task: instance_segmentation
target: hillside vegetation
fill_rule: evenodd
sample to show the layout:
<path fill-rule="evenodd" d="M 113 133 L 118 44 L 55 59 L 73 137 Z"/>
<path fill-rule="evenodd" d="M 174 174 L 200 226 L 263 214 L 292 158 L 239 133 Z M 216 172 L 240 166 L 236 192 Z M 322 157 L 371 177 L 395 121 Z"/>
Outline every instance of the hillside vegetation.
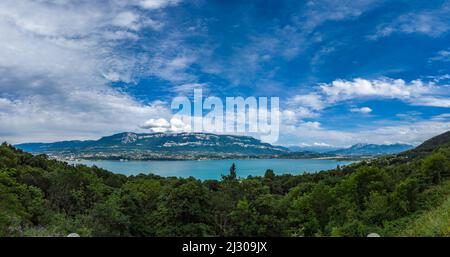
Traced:
<path fill-rule="evenodd" d="M 238 178 L 239 167 L 232 166 L 229 173 L 219 181 L 215 180 L 200 181 L 193 178 L 165 178 L 153 175 L 143 175 L 127 177 L 109 172 L 95 167 L 75 166 L 49 159 L 44 155 L 33 156 L 6 144 L 0 145 L 0 236 L 62 236 L 75 232 L 83 236 L 364 236 L 372 232 L 385 236 L 449 236 L 450 148 L 448 137 L 441 140 L 432 140 L 432 146 L 422 150 L 421 146 L 414 150 L 395 156 L 384 157 L 314 174 L 276 176 L 270 169 L 263 177 Z"/>
<path fill-rule="evenodd" d="M 409 223 L 405 228 L 399 231 L 398 235 L 403 236 L 450 236 L 450 184 L 448 181 L 441 187 L 444 191 L 445 199 L 443 203 L 439 206 L 437 208 L 426 211 L 416 217 L 410 218 L 411 221 Z"/>

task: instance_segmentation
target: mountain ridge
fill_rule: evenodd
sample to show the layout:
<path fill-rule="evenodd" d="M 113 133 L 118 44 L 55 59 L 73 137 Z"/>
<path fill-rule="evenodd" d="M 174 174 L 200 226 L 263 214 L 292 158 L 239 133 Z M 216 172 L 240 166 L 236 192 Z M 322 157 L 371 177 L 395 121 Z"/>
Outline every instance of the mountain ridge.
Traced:
<path fill-rule="evenodd" d="M 34 153 L 44 153 L 65 156 L 76 156 L 86 158 L 103 158 L 146 159 L 164 159 L 168 158 L 181 159 L 185 158 L 189 159 L 202 158 L 208 156 L 212 158 L 217 158 L 237 156 L 251 156 L 272 155 L 288 153 L 289 149 L 279 146 L 274 146 L 249 136 L 224 135 L 220 135 L 209 133 L 186 132 L 180 133 L 145 133 L 123 132 L 108 136 L 104 136 L 97 140 L 88 140 L 82 141 L 78 140 L 54 142 L 55 143 L 28 143 L 15 145 L 20 149 Z"/>
<path fill-rule="evenodd" d="M 394 154 L 415 148 L 413 145 L 396 143 L 394 144 L 377 144 L 357 143 L 348 148 L 345 148 L 337 150 L 326 152 L 328 154 L 340 155 L 351 156 L 357 156 L 368 155 L 373 156 L 389 154 Z"/>
<path fill-rule="evenodd" d="M 165 159 L 205 159 L 275 157 L 309 158 L 332 157 L 349 157 L 376 156 L 390 154 L 396 154 L 410 150 L 415 147 L 407 144 L 377 144 L 357 143 L 348 148 L 326 150 L 322 149 L 315 151 L 292 147 L 275 146 L 261 141 L 250 136 L 232 135 L 194 132 L 166 133 L 159 132 L 148 133 L 122 132 L 111 135 L 104 136 L 96 140 L 73 140 L 48 143 L 27 143 L 14 145 L 18 148 L 29 152 L 50 154 L 64 159 L 71 158 L 94 159 L 134 159 L 138 160 Z"/>

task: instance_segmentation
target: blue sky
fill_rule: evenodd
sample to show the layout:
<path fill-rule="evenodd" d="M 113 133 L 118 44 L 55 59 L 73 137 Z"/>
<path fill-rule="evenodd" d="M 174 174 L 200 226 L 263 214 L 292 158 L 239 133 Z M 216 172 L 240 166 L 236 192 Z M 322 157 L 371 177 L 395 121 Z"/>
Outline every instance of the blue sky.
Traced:
<path fill-rule="evenodd" d="M 355 0 L 291 1 L 133 0 L 87 1 L 75 0 L 15 1 L 5 0 L 0 4 L 0 139 L 11 143 L 95 138 L 117 132 L 127 131 L 148 132 L 142 126 L 147 120 L 170 119 L 170 102 L 173 97 L 191 93 L 191 89 L 201 87 L 208 96 L 280 96 L 282 123 L 278 145 L 322 145 L 345 146 L 359 142 L 378 143 L 418 143 L 432 136 L 450 129 L 450 1 L 387 1 Z"/>

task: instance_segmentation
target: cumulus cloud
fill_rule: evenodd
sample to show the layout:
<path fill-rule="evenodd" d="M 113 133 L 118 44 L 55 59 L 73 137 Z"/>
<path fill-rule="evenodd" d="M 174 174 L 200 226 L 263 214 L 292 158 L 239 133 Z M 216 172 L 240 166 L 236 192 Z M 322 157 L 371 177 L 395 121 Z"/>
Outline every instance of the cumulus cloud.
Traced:
<path fill-rule="evenodd" d="M 322 83 L 317 86 L 315 92 L 306 94 L 293 96 L 286 101 L 286 105 L 281 114 L 284 124 L 290 126 L 295 126 L 307 119 L 319 118 L 327 108 L 346 102 L 350 102 L 355 100 L 384 99 L 398 99 L 410 105 L 450 108 L 450 98 L 447 85 L 436 85 L 441 79 L 436 78 L 433 82 L 425 82 L 421 80 L 415 80 L 408 82 L 401 79 L 381 78 L 372 80 L 361 78 L 356 78 L 352 80 L 335 80 L 329 83 Z M 349 112 L 367 114 L 373 111 L 370 107 L 365 107 L 357 108 L 352 106 Z"/>
<path fill-rule="evenodd" d="M 170 110 L 159 104 L 143 103 L 132 97 L 111 87 L 109 83 L 118 81 L 131 82 L 137 65 L 145 65 L 149 60 L 123 53 L 123 43 L 119 40 L 130 39 L 137 40 L 139 30 L 146 28 L 155 29 L 158 22 L 141 15 L 145 8 L 155 11 L 160 8 L 176 5 L 179 1 L 159 2 L 150 3 L 115 1 L 36 1 L 30 0 L 16 1 L 6 0 L 0 2 L 0 33 L 3 37 L 0 41 L 0 139 L 14 143 L 28 141 L 49 141 L 74 138 L 93 138 L 109 133 L 136 129 L 142 121 L 154 117 L 169 117 Z"/>
<path fill-rule="evenodd" d="M 414 100 L 410 103 L 413 105 L 424 106 L 439 107 L 450 108 L 450 98 L 437 97 L 433 97 L 430 96 L 426 97 L 420 97 L 413 99 Z"/>
<path fill-rule="evenodd" d="M 315 93 L 307 93 L 309 94 L 301 95 L 297 95 L 290 99 L 289 100 L 289 104 L 296 105 L 300 105 L 306 107 L 308 107 L 314 110 L 320 110 L 324 108 L 325 104 L 321 96 Z"/>
<path fill-rule="evenodd" d="M 109 0 L 105 1 L 63 0 L 2 0 L 0 4 L 0 117 L 0 139 L 13 142 L 93 138 L 109 133 L 140 129 L 144 131 L 190 131 L 190 125 L 181 120 L 171 119 L 171 112 L 164 103 L 142 101 L 111 86 L 111 82 L 132 83 L 141 76 L 155 77 L 176 86 L 170 86 L 167 91 L 180 94 L 188 92 L 197 87 L 205 87 L 191 70 L 199 68 L 204 72 L 220 75 L 238 85 L 243 80 L 254 82 L 261 77 L 272 79 L 278 67 L 266 68 L 281 59 L 291 60 L 316 40 L 314 30 L 328 21 L 354 19 L 375 5 L 375 1 L 308 1 L 301 16 L 291 17 L 292 24 L 271 23 L 272 27 L 264 33 L 256 33 L 248 36 L 248 42 L 233 47 L 232 52 L 224 61 L 204 57 L 214 51 L 214 44 L 207 42 L 203 45 L 189 46 L 182 27 L 170 27 L 171 17 L 164 12 L 182 3 L 178 0 Z M 382 98 L 399 99 L 412 105 L 449 107 L 448 89 L 419 80 L 408 82 L 402 80 L 357 78 L 353 80 L 338 80 L 317 86 L 312 94 L 294 95 L 287 101 L 281 113 L 284 129 L 298 135 L 311 137 L 311 143 L 327 141 L 330 137 L 341 138 L 343 142 L 349 142 L 360 136 L 353 133 L 327 130 L 318 122 L 304 120 L 316 118 L 330 106 L 354 99 L 365 98 Z M 397 19 L 394 23 L 384 24 L 380 29 L 386 36 L 397 32 L 426 34 L 437 36 L 447 32 L 447 24 L 442 23 L 442 13 L 437 11 L 437 17 L 428 17 L 430 13 L 425 12 Z M 314 60 L 335 50 L 333 45 L 326 45 Z M 437 53 L 435 61 L 444 61 L 448 56 L 447 49 Z M 276 85 L 264 87 L 260 92 L 285 89 Z M 188 33 L 200 33 L 204 31 L 200 25 Z M 422 132 L 421 127 L 411 133 L 417 135 Z M 152 34 L 152 37 L 140 38 L 145 34 Z M 363 106 L 358 112 L 368 112 Z M 153 89 L 149 82 L 149 91 Z"/>
<path fill-rule="evenodd" d="M 351 81 L 345 80 L 336 80 L 328 84 L 321 84 L 320 87 L 322 91 L 326 96 L 328 102 L 336 102 L 343 101 L 355 98 L 368 98 L 372 97 L 392 99 L 400 99 L 412 105 L 442 107 L 449 107 L 449 98 L 446 85 L 438 86 L 433 83 L 428 82 L 424 82 L 421 80 L 414 80 L 410 82 L 406 82 L 401 79 L 393 79 L 387 78 L 371 80 L 361 78 L 357 78 Z"/>
<path fill-rule="evenodd" d="M 302 95 L 296 95 L 286 100 L 286 105 L 281 113 L 282 122 L 288 124 L 295 124 L 302 121 L 307 118 L 315 118 L 319 116 L 321 111 L 326 105 L 322 96 L 316 93 L 310 93 Z"/>
<path fill-rule="evenodd" d="M 319 129 L 321 127 L 321 123 L 316 121 L 313 122 L 309 121 L 308 122 L 304 122 L 302 125 L 305 127 L 315 129 Z"/>
<path fill-rule="evenodd" d="M 146 129 L 155 128 L 168 128 L 170 127 L 170 123 L 165 119 L 161 118 L 157 119 L 152 119 L 154 118 L 147 120 L 141 127 Z"/>
<path fill-rule="evenodd" d="M 177 133 L 182 132 L 191 132 L 192 130 L 191 124 L 187 123 L 186 122 L 179 118 L 172 118 L 171 117 L 170 122 L 163 118 L 158 118 L 160 119 L 153 119 L 147 120 L 143 125 L 142 123 L 141 128 L 146 129 L 148 129 L 153 132 L 173 132 Z"/>
<path fill-rule="evenodd" d="M 450 122 L 441 120 L 431 120 L 429 121 L 420 121 L 401 123 L 394 123 L 381 125 L 375 125 L 363 127 L 359 127 L 357 130 L 343 131 L 321 127 L 316 128 L 304 123 L 296 125 L 285 125 L 280 129 L 286 133 L 282 133 L 278 143 L 286 145 L 300 145 L 304 143 L 312 145 L 315 142 L 326 142 L 331 145 L 345 147 L 359 142 L 366 143 L 386 144 L 399 143 L 419 144 L 428 139 L 434 136 L 450 130 Z"/>
<path fill-rule="evenodd" d="M 320 87 L 325 94 L 333 101 L 346 100 L 355 97 L 376 97 L 393 98 L 406 99 L 426 93 L 431 92 L 433 85 L 425 85 L 421 80 L 415 80 L 410 83 L 406 83 L 404 80 L 398 79 L 383 79 L 369 80 L 361 78 L 357 78 L 351 81 L 343 80 L 336 80 L 329 84 L 322 84 Z"/>

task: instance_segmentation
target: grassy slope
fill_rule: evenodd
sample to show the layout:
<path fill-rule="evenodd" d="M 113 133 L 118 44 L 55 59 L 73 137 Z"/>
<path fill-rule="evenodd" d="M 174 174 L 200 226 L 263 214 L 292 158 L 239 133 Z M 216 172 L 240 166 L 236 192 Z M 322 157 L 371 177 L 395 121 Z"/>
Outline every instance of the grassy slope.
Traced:
<path fill-rule="evenodd" d="M 450 181 L 449 181 L 440 186 L 438 194 L 444 199 L 442 204 L 437 207 L 414 216 L 411 221 L 407 222 L 406 226 L 398 232 L 397 236 L 450 236 Z"/>

